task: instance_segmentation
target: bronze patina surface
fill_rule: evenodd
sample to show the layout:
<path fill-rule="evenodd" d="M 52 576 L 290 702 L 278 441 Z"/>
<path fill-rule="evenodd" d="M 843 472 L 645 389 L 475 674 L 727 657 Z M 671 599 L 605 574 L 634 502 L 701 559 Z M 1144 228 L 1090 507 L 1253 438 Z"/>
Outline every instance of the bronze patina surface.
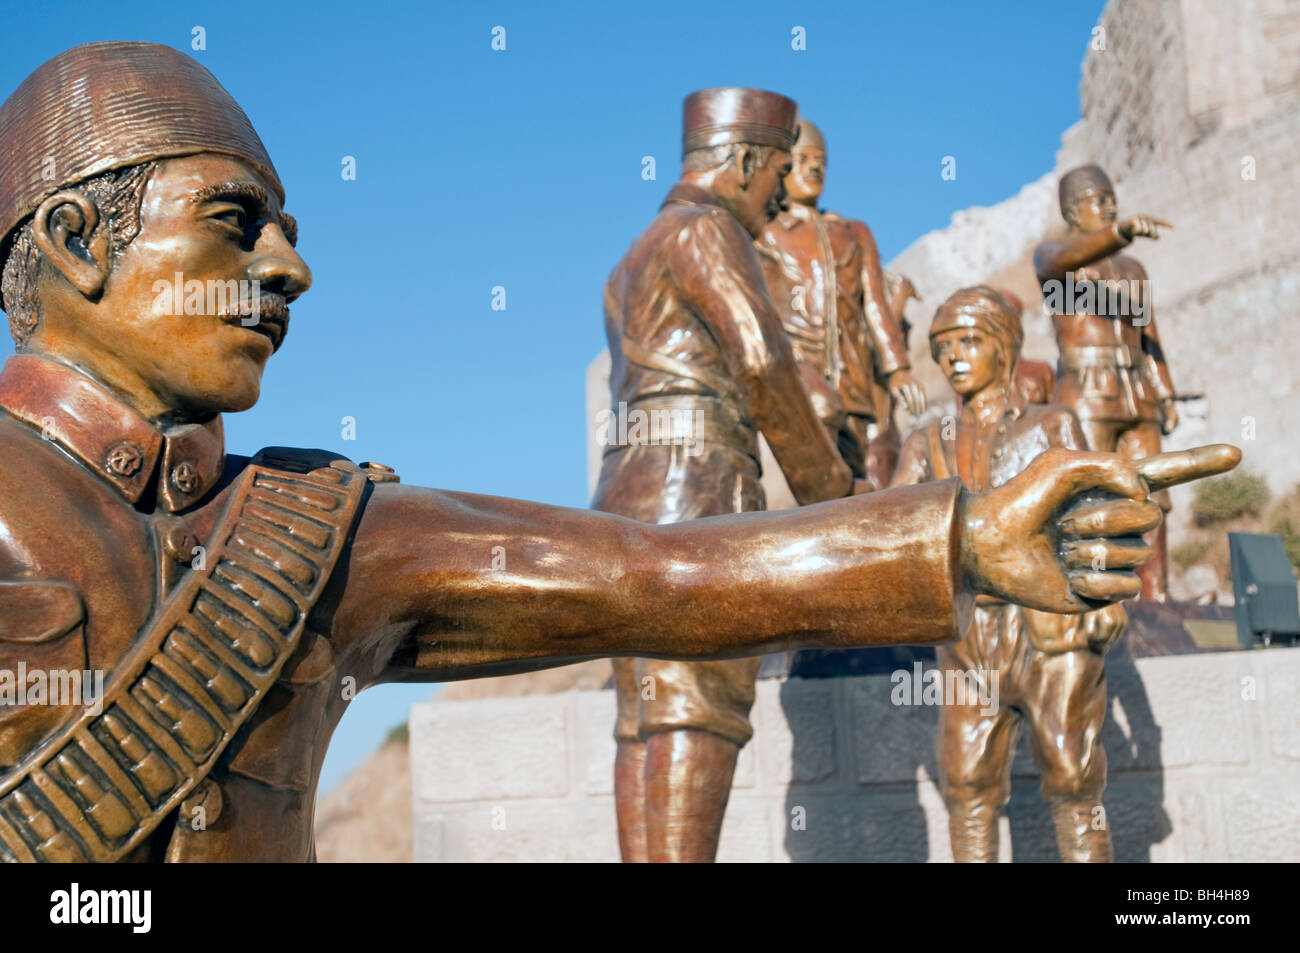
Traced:
<path fill-rule="evenodd" d="M 828 405 L 838 403 L 838 416 L 823 411 L 822 417 L 835 428 L 839 449 L 857 477 L 868 477 L 868 448 L 872 427 L 892 422 L 892 400 L 902 400 L 914 415 L 925 408 L 924 394 L 910 374 L 910 362 L 900 323 L 902 305 L 913 291 L 903 278 L 891 290 L 886 283 L 874 237 L 866 224 L 817 207 L 825 187 L 828 159 L 826 140 L 814 122 L 800 119 L 790 172 L 784 177 L 785 207 L 765 226 L 757 242 L 768 287 L 810 390 L 815 394 L 829 385 Z"/>
<path fill-rule="evenodd" d="M 653 524 L 764 509 L 756 433 L 763 431 L 798 501 L 806 503 L 846 496 L 852 479 L 806 390 L 773 303 L 766 292 L 752 241 L 769 216 L 794 143 L 795 103 L 766 91 L 723 88 L 692 93 L 684 106 L 684 170 L 655 219 L 613 270 L 605 289 L 605 318 L 611 356 L 611 398 L 630 412 L 670 409 L 685 416 L 684 444 L 670 439 L 608 446 L 592 506 Z M 708 861 L 714 857 L 738 752 L 753 734 L 749 719 L 759 658 L 717 662 L 618 659 L 614 664 L 619 707 L 615 780 L 622 857 L 627 861 Z"/>
<path fill-rule="evenodd" d="M 951 848 L 957 862 L 996 861 L 998 854 L 997 813 L 1010 797 L 1011 763 L 1021 725 L 1027 729 L 1044 796 L 1051 805 L 1061 857 L 1073 861 L 1110 861 L 1110 832 L 1100 800 L 1106 781 L 1106 758 L 1100 735 L 1107 705 L 1103 652 L 1122 633 L 1126 614 L 1118 604 L 1071 616 L 1039 612 L 990 597 L 979 597 L 972 624 L 959 641 L 935 648 L 945 686 L 965 686 L 955 697 L 946 697 L 939 711 L 937 754 L 940 788 L 949 812 Z M 961 400 L 960 416 L 954 424 L 938 421 L 913 433 L 904 446 L 894 486 L 910 485 L 957 475 L 968 489 L 979 493 L 1004 484 L 1045 450 L 1084 450 L 1084 436 L 1075 415 L 1065 406 L 1027 403 L 1016 381 L 1021 338 L 1020 309 L 992 288 L 980 286 L 955 292 L 938 310 L 929 332 L 933 355 Z"/>
<path fill-rule="evenodd" d="M 1119 452 L 1135 460 L 1161 451 L 1161 434 L 1171 434 L 1178 422 L 1174 388 L 1160 342 L 1147 272 L 1137 259 L 1121 253 L 1137 237 L 1159 238 L 1159 229 L 1172 226 L 1148 214 L 1118 220 L 1115 190 L 1102 168 L 1089 164 L 1069 171 L 1059 183 L 1060 210 L 1071 232 L 1063 241 L 1042 243 L 1035 251 L 1034 263 L 1046 300 L 1054 312 L 1054 323 L 1060 354 L 1055 401 L 1072 408 L 1081 422 L 1090 450 Z M 1139 572 L 1143 582 L 1142 598 L 1165 601 L 1167 583 L 1165 530 L 1163 526 L 1149 536 L 1154 556 Z M 1167 509 L 1167 493 L 1158 498 Z"/>
<path fill-rule="evenodd" d="M 325 451 L 273 448 L 250 459 L 225 453 L 220 415 L 254 406 L 267 360 L 285 342 L 290 307 L 312 282 L 276 177 L 245 116 L 201 66 L 166 46 L 114 42 L 75 47 L 44 66 L 0 108 L 0 194 L 7 209 L 3 296 L 18 352 L 0 374 L 0 669 L 102 670 L 107 692 L 93 704 L 32 699 L 0 710 L 0 858 L 7 860 L 311 860 L 315 784 L 331 734 L 355 692 L 382 681 L 468 679 L 609 656 L 718 660 L 792 648 L 946 642 L 965 630 L 977 592 L 1051 611 L 1075 612 L 1135 594 L 1140 543 L 1096 572 L 1080 554 L 1160 522 L 1150 491 L 1234 465 L 1232 448 L 1211 448 L 1134 463 L 1118 455 L 1049 451 L 1000 488 L 972 495 L 956 479 L 772 514 L 750 513 L 661 525 L 600 513 L 403 485 L 387 467 L 358 465 Z M 783 463 L 807 499 L 847 492 L 847 470 L 822 465 L 834 452 L 807 404 L 761 396 L 766 363 L 734 372 L 766 425 L 810 420 L 824 443 L 790 448 Z M 183 314 L 161 302 L 154 283 L 182 274 L 187 282 L 254 282 L 254 296 Z M 719 238 L 750 246 L 734 217 L 689 193 L 682 214 L 709 216 Z M 30 173 L 53 149 L 58 181 L 37 186 Z M 492 569 L 494 546 L 506 548 L 509 569 Z M 737 284 L 724 293 L 734 302 L 754 293 Z M 757 233 L 760 203 L 742 204 Z"/>

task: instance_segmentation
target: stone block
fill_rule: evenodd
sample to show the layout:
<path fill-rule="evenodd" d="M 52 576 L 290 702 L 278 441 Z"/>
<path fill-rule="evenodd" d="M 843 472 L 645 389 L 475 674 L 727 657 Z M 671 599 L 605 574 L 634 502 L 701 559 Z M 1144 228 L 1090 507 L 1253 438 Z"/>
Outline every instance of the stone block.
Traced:
<path fill-rule="evenodd" d="M 756 736 L 751 744 L 760 747 L 764 785 L 810 785 L 834 781 L 837 767 L 836 679 L 794 679 L 778 683 L 768 682 L 760 684 L 756 708 Z"/>
<path fill-rule="evenodd" d="M 416 798 L 427 802 L 470 802 L 503 799 L 562 796 L 568 793 L 569 749 L 567 723 L 569 700 L 564 694 L 507 699 L 439 703 L 435 700 L 413 706 L 410 719 L 412 782 Z"/>

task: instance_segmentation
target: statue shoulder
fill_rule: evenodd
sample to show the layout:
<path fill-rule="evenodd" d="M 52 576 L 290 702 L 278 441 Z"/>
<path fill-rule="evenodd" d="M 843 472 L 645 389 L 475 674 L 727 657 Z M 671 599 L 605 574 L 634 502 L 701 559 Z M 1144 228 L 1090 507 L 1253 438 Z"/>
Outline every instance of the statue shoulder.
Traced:
<path fill-rule="evenodd" d="M 832 232 L 838 231 L 846 232 L 853 243 L 861 248 L 868 254 L 878 255 L 874 234 L 869 226 L 864 221 L 843 217 L 833 213 L 825 213 L 824 218 Z"/>
<path fill-rule="evenodd" d="M 1149 277 L 1145 268 L 1138 259 L 1127 255 L 1115 254 L 1110 260 L 1118 276 L 1122 278 L 1143 280 Z"/>
<path fill-rule="evenodd" d="M 1053 448 L 1061 448 L 1075 450 L 1086 450 L 1087 446 L 1077 417 L 1072 409 L 1062 404 L 1046 403 L 1048 404 L 1028 404 L 1021 418 L 1024 429 L 1041 431 L 1047 438 L 1048 445 Z"/>
<path fill-rule="evenodd" d="M 718 266 L 731 267 L 741 266 L 755 255 L 757 250 L 751 235 L 726 209 L 710 205 L 691 205 L 664 210 L 676 212 L 670 229 L 657 235 L 659 245 L 666 253 L 670 268 L 676 272 L 702 276 L 709 274 Z"/>
<path fill-rule="evenodd" d="M 1054 275 L 1056 258 L 1061 254 L 1062 244 L 1054 239 L 1040 243 L 1035 247 L 1032 257 L 1032 262 L 1035 269 L 1036 275 L 1040 282 Z"/>
<path fill-rule="evenodd" d="M 858 234 L 865 233 L 869 235 L 872 234 L 870 228 L 864 221 L 850 218 L 837 212 L 829 210 L 822 210 L 821 216 L 824 223 L 829 227 L 846 229 Z"/>
<path fill-rule="evenodd" d="M 95 484 L 95 477 L 85 470 L 52 441 L 44 439 L 39 431 L 0 410 L 0 573 L 4 572 L 8 563 L 7 554 L 11 554 L 21 563 L 26 563 L 32 541 L 21 527 L 37 522 L 37 516 L 44 513 L 47 521 L 58 523 L 62 518 L 58 508 L 87 485 Z"/>

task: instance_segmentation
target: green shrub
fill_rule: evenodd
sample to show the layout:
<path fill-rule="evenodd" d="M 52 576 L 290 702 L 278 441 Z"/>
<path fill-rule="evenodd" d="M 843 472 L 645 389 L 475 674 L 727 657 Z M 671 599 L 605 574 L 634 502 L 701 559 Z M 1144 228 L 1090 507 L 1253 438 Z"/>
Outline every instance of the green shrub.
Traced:
<path fill-rule="evenodd" d="M 1300 568 L 1300 487 L 1297 487 L 1292 493 L 1278 501 L 1272 512 L 1268 529 L 1282 538 L 1287 555 L 1293 566 Z"/>
<path fill-rule="evenodd" d="M 384 741 L 384 745 L 394 743 L 409 744 L 409 732 L 408 723 L 404 721 L 393 727 L 388 733 Z"/>
<path fill-rule="evenodd" d="M 1199 482 L 1192 506 L 1193 515 L 1197 524 L 1204 526 L 1248 516 L 1258 516 L 1269 502 L 1270 493 L 1264 477 L 1255 473 L 1244 472 L 1228 474 Z"/>
<path fill-rule="evenodd" d="M 1212 540 L 1205 538 L 1193 538 L 1171 549 L 1170 555 L 1174 562 L 1184 570 L 1201 562 L 1212 548 Z"/>

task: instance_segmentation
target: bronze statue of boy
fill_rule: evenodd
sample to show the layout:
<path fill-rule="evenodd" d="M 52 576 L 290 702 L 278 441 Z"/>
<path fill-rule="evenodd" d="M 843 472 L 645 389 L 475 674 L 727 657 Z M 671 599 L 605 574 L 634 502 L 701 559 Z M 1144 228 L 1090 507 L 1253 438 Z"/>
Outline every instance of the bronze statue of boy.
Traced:
<path fill-rule="evenodd" d="M 949 811 L 951 847 L 957 862 L 997 860 L 997 813 L 1009 798 L 1011 762 L 1022 723 L 1027 728 L 1044 795 L 1051 805 L 1061 857 L 1073 861 L 1110 861 L 1111 840 L 1100 798 L 1106 784 L 1106 758 L 1100 734 L 1107 707 L 1103 652 L 1122 633 L 1126 619 L 1122 606 L 1112 605 L 1072 616 L 1039 612 L 992 597 L 980 596 L 971 626 L 957 642 L 936 647 L 936 657 L 946 685 L 983 685 L 988 691 L 965 691 L 940 707 L 937 750 L 940 787 Z M 961 400 L 957 421 L 937 421 L 911 434 L 904 445 L 892 485 L 901 486 L 958 476 L 970 491 L 983 492 L 1004 484 L 1053 447 L 1075 452 L 1086 447 L 1078 420 L 1066 406 L 1026 402 L 1016 374 L 1023 337 L 1019 309 L 992 287 L 979 286 L 956 291 L 937 311 L 930 330 L 931 352 Z M 1096 566 L 1125 553 L 1125 543 L 1114 542 L 1087 552 Z"/>

